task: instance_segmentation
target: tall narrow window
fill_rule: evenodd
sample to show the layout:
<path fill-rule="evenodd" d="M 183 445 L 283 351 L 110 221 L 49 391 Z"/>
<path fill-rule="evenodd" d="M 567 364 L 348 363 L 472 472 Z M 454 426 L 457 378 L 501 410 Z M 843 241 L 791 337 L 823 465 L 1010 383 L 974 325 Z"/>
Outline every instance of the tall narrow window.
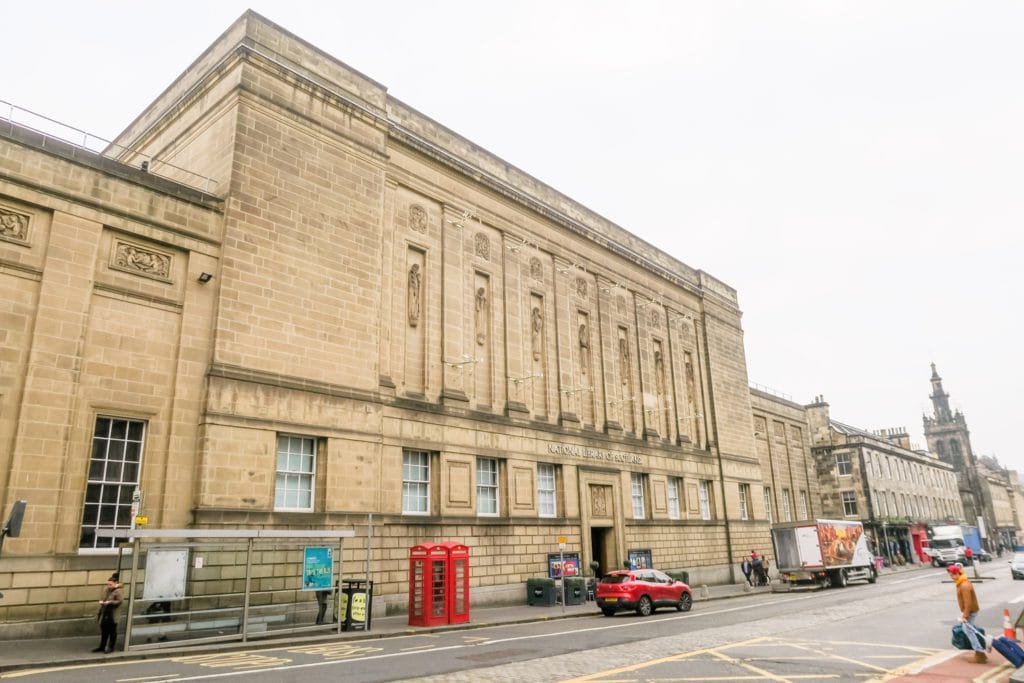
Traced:
<path fill-rule="evenodd" d="M 556 469 L 554 464 L 538 464 L 537 469 L 538 504 L 538 514 L 542 517 L 553 517 L 557 515 L 556 494 Z"/>
<path fill-rule="evenodd" d="M 646 516 L 644 475 L 640 473 L 631 473 L 631 494 L 633 519 L 644 519 Z"/>
<path fill-rule="evenodd" d="M 852 474 L 852 466 L 849 452 L 841 452 L 835 454 L 836 463 L 839 476 L 847 476 Z"/>
<path fill-rule="evenodd" d="M 699 480 L 698 494 L 701 517 L 701 519 L 706 520 L 712 519 L 712 489 L 710 480 Z"/>
<path fill-rule="evenodd" d="M 749 484 L 742 483 L 738 485 L 740 520 L 750 520 L 750 488 Z"/>
<path fill-rule="evenodd" d="M 857 516 L 857 503 L 855 493 L 851 491 L 844 491 L 841 493 L 844 515 L 848 517 Z"/>
<path fill-rule="evenodd" d="M 763 489 L 764 502 L 765 506 L 767 520 L 769 524 L 773 524 L 774 520 L 772 500 L 771 491 L 770 487 L 765 486 Z"/>
<path fill-rule="evenodd" d="M 279 435 L 277 443 L 277 459 L 275 497 L 275 510 L 311 511 L 313 507 L 313 484 L 315 469 L 315 439 L 308 437 L 289 435 Z"/>
<path fill-rule="evenodd" d="M 96 420 L 85 496 L 79 548 L 113 548 L 118 539 L 95 536 L 98 528 L 133 529 L 131 509 L 133 495 L 140 481 L 141 461 L 146 423 L 144 421 L 98 416 Z"/>
<path fill-rule="evenodd" d="M 493 516 L 498 514 L 498 463 L 496 459 L 490 458 L 477 458 L 477 515 Z"/>
<path fill-rule="evenodd" d="M 801 489 L 799 492 L 798 508 L 799 518 L 803 520 L 809 519 L 808 502 L 808 494 L 806 490 Z"/>
<path fill-rule="evenodd" d="M 430 470 L 431 454 L 425 451 L 411 450 L 404 450 L 403 457 L 402 510 L 403 514 L 429 514 L 430 508 Z"/>
<path fill-rule="evenodd" d="M 667 486 L 668 513 L 670 519 L 675 520 L 680 519 L 681 513 L 680 497 L 681 483 L 680 478 L 676 477 L 668 477 Z"/>
<path fill-rule="evenodd" d="M 783 521 L 787 522 L 792 521 L 790 490 L 787 488 L 783 488 L 782 494 L 783 512 Z"/>

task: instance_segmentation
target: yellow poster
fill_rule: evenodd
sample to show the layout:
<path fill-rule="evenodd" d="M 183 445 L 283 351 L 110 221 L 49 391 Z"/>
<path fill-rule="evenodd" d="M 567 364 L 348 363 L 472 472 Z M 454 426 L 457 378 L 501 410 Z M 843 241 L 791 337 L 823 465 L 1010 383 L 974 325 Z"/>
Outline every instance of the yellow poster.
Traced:
<path fill-rule="evenodd" d="M 354 592 L 352 598 L 351 619 L 353 623 L 364 623 L 366 619 L 367 596 L 365 592 Z"/>

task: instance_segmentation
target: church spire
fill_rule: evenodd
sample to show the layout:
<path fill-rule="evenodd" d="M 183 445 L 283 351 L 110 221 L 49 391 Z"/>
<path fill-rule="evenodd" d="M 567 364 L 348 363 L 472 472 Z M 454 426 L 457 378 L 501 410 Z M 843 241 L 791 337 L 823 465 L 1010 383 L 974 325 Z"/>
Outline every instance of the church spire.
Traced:
<path fill-rule="evenodd" d="M 931 363 L 932 374 L 931 378 L 932 390 L 931 399 L 933 404 L 935 419 L 939 422 L 949 422 L 952 418 L 948 401 L 949 395 L 943 390 L 941 377 L 938 375 L 935 363 Z"/>

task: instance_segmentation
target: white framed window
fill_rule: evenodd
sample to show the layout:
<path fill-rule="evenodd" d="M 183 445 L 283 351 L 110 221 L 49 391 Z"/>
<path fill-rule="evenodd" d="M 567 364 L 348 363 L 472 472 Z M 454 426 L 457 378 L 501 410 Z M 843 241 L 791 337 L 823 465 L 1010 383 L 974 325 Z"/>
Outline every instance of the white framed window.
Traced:
<path fill-rule="evenodd" d="M 809 519 L 810 517 L 808 507 L 809 500 L 807 491 L 802 489 L 799 491 L 798 512 L 801 520 Z"/>
<path fill-rule="evenodd" d="M 841 494 L 844 515 L 848 517 L 857 516 L 857 503 L 855 493 L 851 491 L 843 491 Z"/>
<path fill-rule="evenodd" d="M 405 450 L 403 453 L 402 514 L 426 515 L 430 513 L 431 453 L 426 451 L 412 450 Z"/>
<path fill-rule="evenodd" d="M 750 520 L 750 484 L 742 483 L 738 485 L 740 520 Z"/>
<path fill-rule="evenodd" d="M 787 488 L 782 489 L 783 517 L 783 521 L 787 522 L 792 521 L 790 490 Z"/>
<path fill-rule="evenodd" d="M 838 474 L 840 476 L 848 476 L 852 474 L 852 465 L 849 452 L 839 452 L 835 456 Z"/>
<path fill-rule="evenodd" d="M 145 421 L 105 416 L 97 416 L 94 428 L 94 434 L 85 495 L 79 545 L 80 549 L 113 549 L 121 539 L 97 537 L 96 530 L 100 528 L 129 529 L 135 527 L 132 512 L 133 496 L 140 482 L 141 463 L 146 427 Z"/>
<path fill-rule="evenodd" d="M 557 484 L 556 466 L 552 464 L 538 464 L 537 471 L 538 513 L 540 517 L 555 517 L 557 513 L 556 494 L 556 482 Z"/>
<path fill-rule="evenodd" d="M 700 512 L 702 520 L 708 520 L 712 519 L 711 508 L 712 495 L 711 480 L 700 480 L 698 488 L 698 496 Z"/>
<path fill-rule="evenodd" d="M 314 438 L 295 435 L 279 434 L 277 441 L 277 456 L 275 494 L 275 510 L 296 511 L 312 511 L 315 468 L 316 460 L 316 442 Z"/>
<path fill-rule="evenodd" d="M 681 518 L 681 507 L 680 498 L 681 482 L 679 477 L 668 477 L 667 484 L 667 490 L 668 510 L 669 518 L 673 520 L 677 520 Z"/>
<path fill-rule="evenodd" d="M 631 491 L 632 511 L 634 519 L 644 519 L 646 515 L 644 475 L 640 473 L 631 473 Z"/>
<path fill-rule="evenodd" d="M 773 506 L 772 503 L 771 488 L 766 486 L 763 489 L 764 502 L 768 524 L 774 524 Z"/>
<path fill-rule="evenodd" d="M 477 458 L 476 479 L 477 501 L 477 514 L 484 516 L 494 516 L 499 514 L 498 495 L 498 460 L 491 458 Z"/>

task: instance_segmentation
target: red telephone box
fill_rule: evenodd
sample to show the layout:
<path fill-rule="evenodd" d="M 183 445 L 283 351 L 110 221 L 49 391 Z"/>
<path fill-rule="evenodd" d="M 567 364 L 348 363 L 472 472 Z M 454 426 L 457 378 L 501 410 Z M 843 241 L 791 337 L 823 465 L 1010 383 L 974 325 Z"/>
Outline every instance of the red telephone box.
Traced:
<path fill-rule="evenodd" d="M 469 570 L 468 547 L 458 542 L 420 544 L 410 549 L 409 584 L 409 625 L 425 626 L 464 622 L 469 620 Z"/>

